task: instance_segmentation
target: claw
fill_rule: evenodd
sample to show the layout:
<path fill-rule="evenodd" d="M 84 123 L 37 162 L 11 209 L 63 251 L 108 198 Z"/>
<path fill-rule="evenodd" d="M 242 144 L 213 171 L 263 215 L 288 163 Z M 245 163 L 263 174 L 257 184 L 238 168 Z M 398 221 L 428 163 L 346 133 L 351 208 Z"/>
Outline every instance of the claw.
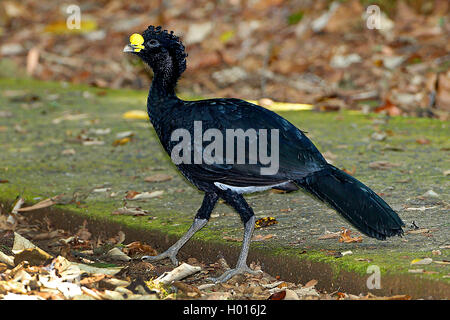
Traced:
<path fill-rule="evenodd" d="M 220 276 L 216 278 L 211 277 L 206 279 L 215 283 L 223 283 L 227 281 L 236 275 L 248 273 L 253 275 L 257 275 L 262 273 L 262 270 L 254 270 L 250 269 L 248 266 L 238 267 L 237 268 L 228 270 L 225 272 Z"/>
<path fill-rule="evenodd" d="M 177 261 L 176 255 L 173 255 L 169 256 L 169 257 L 173 265 L 178 266 L 179 264 L 178 259 Z"/>
<path fill-rule="evenodd" d="M 177 252 L 173 251 L 169 249 L 169 250 L 166 251 L 156 256 L 144 256 L 140 259 L 143 261 L 158 261 L 166 258 L 170 258 L 171 262 L 176 266 L 178 266 L 178 261 L 176 257 Z"/>

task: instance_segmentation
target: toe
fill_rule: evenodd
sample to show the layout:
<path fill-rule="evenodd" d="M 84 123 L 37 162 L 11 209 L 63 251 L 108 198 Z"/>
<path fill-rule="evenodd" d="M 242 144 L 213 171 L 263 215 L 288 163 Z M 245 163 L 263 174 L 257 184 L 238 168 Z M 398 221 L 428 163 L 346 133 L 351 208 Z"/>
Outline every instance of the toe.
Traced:
<path fill-rule="evenodd" d="M 165 257 L 161 255 L 158 255 L 154 256 L 145 256 L 141 257 L 141 260 L 144 261 L 157 261 L 162 259 L 165 258 Z"/>
<path fill-rule="evenodd" d="M 215 283 L 222 283 L 227 281 L 233 277 L 235 275 L 248 273 L 253 275 L 257 275 L 262 273 L 262 270 L 253 270 L 248 267 L 249 266 L 243 266 L 245 267 L 241 267 L 233 269 L 228 270 L 225 272 L 220 276 L 216 278 L 209 278 L 207 279 Z"/>
<path fill-rule="evenodd" d="M 173 265 L 178 266 L 179 264 L 178 260 L 177 260 L 176 256 L 172 255 L 171 254 L 170 259 Z"/>
<path fill-rule="evenodd" d="M 253 275 L 259 275 L 263 273 L 263 271 L 261 270 L 253 270 L 249 268 L 247 268 L 246 272 Z"/>

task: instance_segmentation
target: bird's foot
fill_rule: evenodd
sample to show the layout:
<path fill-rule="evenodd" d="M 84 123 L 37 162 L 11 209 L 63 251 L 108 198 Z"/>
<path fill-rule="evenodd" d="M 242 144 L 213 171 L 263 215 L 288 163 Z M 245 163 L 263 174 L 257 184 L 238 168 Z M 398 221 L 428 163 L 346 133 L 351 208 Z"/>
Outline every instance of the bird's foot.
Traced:
<path fill-rule="evenodd" d="M 233 277 L 235 275 L 248 273 L 254 275 L 258 275 L 262 273 L 262 270 L 253 270 L 251 269 L 246 265 L 238 267 L 237 267 L 233 269 L 230 269 L 226 271 L 220 276 L 216 278 L 209 278 L 207 279 L 215 283 L 223 283 L 227 281 Z"/>
<path fill-rule="evenodd" d="M 154 256 L 143 256 L 141 259 L 142 261 L 146 261 L 150 262 L 154 261 L 158 261 L 166 258 L 170 258 L 171 262 L 176 266 L 178 266 L 178 261 L 176 257 L 178 250 L 174 250 L 169 248 L 169 249 L 162 253 L 158 255 Z"/>

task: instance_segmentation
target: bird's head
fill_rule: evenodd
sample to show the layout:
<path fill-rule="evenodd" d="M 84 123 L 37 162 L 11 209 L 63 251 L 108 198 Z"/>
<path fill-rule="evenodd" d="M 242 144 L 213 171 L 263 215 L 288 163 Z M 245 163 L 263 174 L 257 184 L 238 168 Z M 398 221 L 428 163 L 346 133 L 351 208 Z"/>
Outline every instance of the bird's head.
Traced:
<path fill-rule="evenodd" d="M 173 70 L 169 70 L 178 76 L 186 69 L 186 59 L 187 55 L 184 46 L 178 37 L 173 34 L 173 31 L 169 32 L 159 27 L 150 26 L 141 34 L 136 33 L 130 36 L 130 43 L 126 45 L 123 51 L 132 53 L 138 56 L 152 68 L 154 72 L 168 72 L 170 67 Z"/>

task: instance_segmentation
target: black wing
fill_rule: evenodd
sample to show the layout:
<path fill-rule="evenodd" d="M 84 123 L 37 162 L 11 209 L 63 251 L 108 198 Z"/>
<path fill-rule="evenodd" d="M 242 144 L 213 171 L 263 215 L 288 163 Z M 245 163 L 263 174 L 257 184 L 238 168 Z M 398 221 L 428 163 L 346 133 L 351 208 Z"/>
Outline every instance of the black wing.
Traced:
<path fill-rule="evenodd" d="M 279 168 L 277 174 L 267 175 L 261 175 L 261 168 L 265 166 L 260 163 L 254 164 L 249 164 L 249 151 L 246 147 L 245 164 L 178 164 L 179 169 L 191 180 L 211 183 L 218 182 L 234 186 L 267 186 L 304 177 L 325 167 L 327 163 L 315 146 L 301 131 L 285 119 L 273 112 L 262 107 L 237 99 L 212 99 L 208 100 L 183 102 L 171 109 L 170 113 L 165 114 L 162 124 L 160 138 L 169 155 L 172 149 L 177 143 L 170 140 L 170 136 L 173 130 L 180 128 L 187 129 L 193 137 L 194 121 L 201 121 L 203 131 L 212 128 L 219 129 L 225 138 L 227 129 L 241 129 L 245 131 L 249 129 L 255 129 L 257 133 L 257 140 L 261 139 L 259 129 L 278 129 L 279 135 Z M 267 139 L 269 151 L 272 147 L 271 139 Z"/>

